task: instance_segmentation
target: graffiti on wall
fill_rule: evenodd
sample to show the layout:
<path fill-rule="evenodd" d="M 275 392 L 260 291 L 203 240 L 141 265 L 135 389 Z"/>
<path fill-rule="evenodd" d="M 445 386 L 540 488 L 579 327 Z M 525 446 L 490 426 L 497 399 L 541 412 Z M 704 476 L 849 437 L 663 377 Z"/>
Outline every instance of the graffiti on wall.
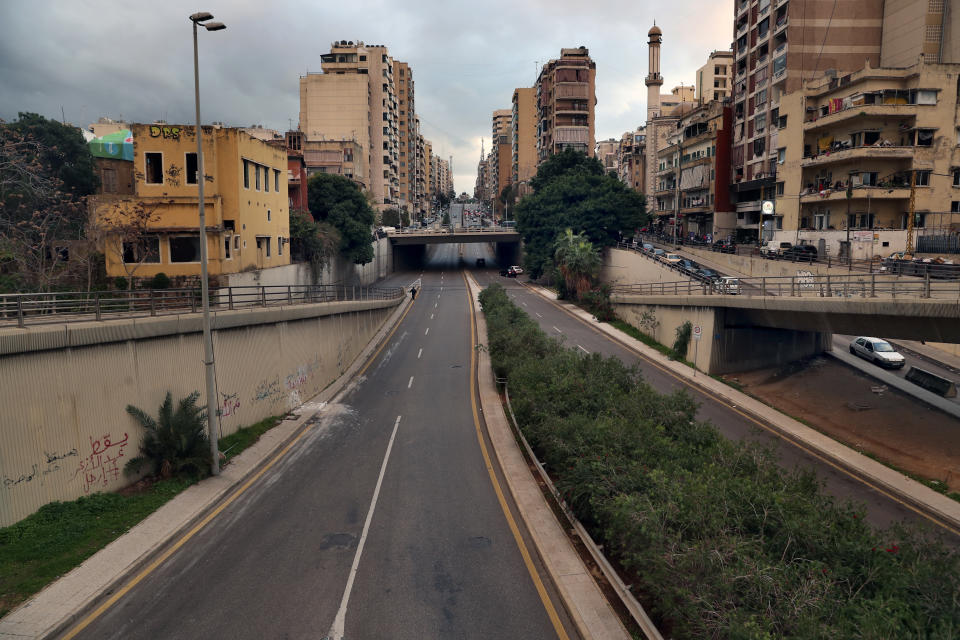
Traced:
<path fill-rule="evenodd" d="M 155 138 L 160 137 L 167 139 L 174 139 L 179 140 L 181 131 L 181 128 L 176 126 L 172 126 L 150 125 L 150 136 Z"/>
<path fill-rule="evenodd" d="M 266 400 L 272 402 L 282 395 L 279 376 L 272 378 L 263 378 L 257 385 L 251 402 L 255 404 Z"/>
<path fill-rule="evenodd" d="M 124 457 L 124 450 L 128 443 L 129 436 L 125 431 L 121 439 L 114 440 L 110 434 L 104 434 L 99 439 L 89 438 L 90 446 L 90 453 L 80 461 L 74 473 L 74 478 L 80 476 L 84 493 L 89 493 L 94 488 L 106 488 L 110 483 L 120 480 L 121 471 L 119 460 Z"/>
<path fill-rule="evenodd" d="M 811 289 L 815 287 L 815 276 L 811 271 L 803 270 L 798 270 L 796 281 L 800 289 Z"/>
<path fill-rule="evenodd" d="M 240 407 L 240 401 L 237 393 L 229 394 L 220 392 L 221 397 L 219 407 L 219 415 L 222 417 L 228 417 L 236 414 Z"/>
<path fill-rule="evenodd" d="M 293 390 L 303 386 L 306 382 L 314 377 L 320 366 L 319 356 L 315 353 L 314 358 L 303 365 L 297 367 L 297 369 L 290 374 L 286 376 L 285 385 L 288 390 Z"/>
<path fill-rule="evenodd" d="M 44 450 L 44 458 L 42 462 L 31 465 L 30 470 L 13 476 L 3 474 L 0 478 L 0 485 L 9 490 L 25 485 L 35 480 L 39 480 L 41 485 L 45 476 L 61 470 L 66 458 L 78 456 L 79 454 L 76 448 L 61 452 L 51 452 Z"/>

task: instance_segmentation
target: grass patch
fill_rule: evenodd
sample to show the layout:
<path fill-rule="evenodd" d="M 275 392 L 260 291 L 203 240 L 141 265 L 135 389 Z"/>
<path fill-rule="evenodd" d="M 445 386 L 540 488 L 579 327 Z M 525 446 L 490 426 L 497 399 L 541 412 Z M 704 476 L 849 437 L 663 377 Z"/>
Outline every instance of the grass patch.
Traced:
<path fill-rule="evenodd" d="M 235 432 L 229 435 L 219 439 L 218 444 L 219 449 L 228 461 L 258 441 L 261 436 L 278 424 L 283 420 L 284 416 L 271 416 L 247 427 L 241 427 Z"/>
<path fill-rule="evenodd" d="M 197 479 L 184 477 L 156 481 L 143 490 L 126 495 L 119 493 L 98 493 L 71 501 L 50 503 L 16 524 L 0 529 L 0 617 L 119 537 L 189 486 L 195 483 Z M 218 440 L 220 449 L 228 461 L 255 443 L 261 435 L 280 423 L 284 416 L 272 416 Z"/>
<path fill-rule="evenodd" d="M 194 482 L 192 479 L 177 478 L 157 482 L 141 493 L 126 496 L 115 493 L 99 493 L 72 501 L 51 503 L 16 524 L 0 529 L 0 617 L 57 578 L 69 571 L 131 528 Z"/>
<path fill-rule="evenodd" d="M 954 492 L 948 491 L 948 486 L 944 482 L 921 476 L 903 469 L 883 458 L 873 453 L 859 449 L 855 449 L 860 453 L 882 464 L 895 471 L 904 475 L 953 500 L 960 502 L 960 492 Z"/>

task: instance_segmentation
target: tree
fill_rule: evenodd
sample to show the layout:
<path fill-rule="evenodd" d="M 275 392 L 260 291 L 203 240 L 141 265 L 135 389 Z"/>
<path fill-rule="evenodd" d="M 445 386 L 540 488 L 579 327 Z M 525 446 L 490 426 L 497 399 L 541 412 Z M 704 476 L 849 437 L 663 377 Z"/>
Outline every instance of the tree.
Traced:
<path fill-rule="evenodd" d="M 395 208 L 389 208 L 381 211 L 381 222 L 383 226 L 393 227 L 397 227 L 401 225 L 401 212 Z"/>
<path fill-rule="evenodd" d="M 155 419 L 141 409 L 128 404 L 126 410 L 146 432 L 140 446 L 140 455 L 129 460 L 124 468 L 127 473 L 138 473 L 144 464 L 152 464 L 152 474 L 166 478 L 174 474 L 189 473 L 203 476 L 210 463 L 210 448 L 205 426 L 207 420 L 206 409 L 195 404 L 200 394 L 196 391 L 181 400 L 174 410 L 171 393 L 168 391 Z"/>
<path fill-rule="evenodd" d="M 515 208 L 517 228 L 524 240 L 525 264 L 534 279 L 553 268 L 555 240 L 563 230 L 569 228 L 575 234 L 582 234 L 597 248 L 613 246 L 619 239 L 621 232 L 630 232 L 644 225 L 647 218 L 644 196 L 627 187 L 617 179 L 604 173 L 600 162 L 573 151 L 568 150 L 553 156 L 541 166 L 531 184 L 535 185 L 536 191 L 520 200 Z"/>
<path fill-rule="evenodd" d="M 341 242 L 339 233 L 330 223 L 317 223 L 309 213 L 295 208 L 289 215 L 291 246 L 291 258 L 295 261 L 310 262 L 315 281 L 319 278 L 320 272 L 323 267 L 336 252 Z"/>
<path fill-rule="evenodd" d="M 347 258 L 357 264 L 365 264 L 371 262 L 374 256 L 371 240 L 371 231 L 375 221 L 375 214 L 362 191 L 350 180 L 341 176 L 330 174 L 316 174 L 308 180 L 308 200 L 310 212 L 317 222 L 326 222 L 333 226 L 340 235 L 340 252 Z"/>
<path fill-rule="evenodd" d="M 450 204 L 451 198 L 449 194 L 442 192 L 438 192 L 436 195 L 437 205 L 438 203 L 439 208 L 444 209 Z"/>
<path fill-rule="evenodd" d="M 599 271 L 601 264 L 601 259 L 596 249 L 583 233 L 575 234 L 568 228 L 556 239 L 554 257 L 555 263 L 565 282 L 567 291 L 576 299 L 580 299 L 583 294 L 591 289 L 594 279 Z"/>
<path fill-rule="evenodd" d="M 159 263 L 159 237 L 151 228 L 160 217 L 157 212 L 160 202 L 145 203 L 142 199 L 125 199 L 103 206 L 98 212 L 95 220 L 88 232 L 88 236 L 98 238 L 105 251 L 112 255 L 125 271 L 128 290 L 132 290 L 136 273 L 144 263 Z"/>
<path fill-rule="evenodd" d="M 96 189 L 98 181 L 94 172 L 92 158 L 79 130 L 43 118 L 35 114 L 21 113 L 18 120 L 12 123 L 0 122 L 0 257 L 4 286 L 47 292 L 59 283 L 77 275 L 68 258 L 71 246 L 83 239 L 87 220 L 86 197 Z"/>

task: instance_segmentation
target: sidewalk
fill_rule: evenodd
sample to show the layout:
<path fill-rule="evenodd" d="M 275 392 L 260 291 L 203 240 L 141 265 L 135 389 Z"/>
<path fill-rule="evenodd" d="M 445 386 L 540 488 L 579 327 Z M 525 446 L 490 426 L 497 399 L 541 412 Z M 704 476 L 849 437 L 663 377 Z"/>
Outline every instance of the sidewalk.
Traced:
<path fill-rule="evenodd" d="M 713 378 L 701 373 L 695 377 L 693 369 L 670 359 L 652 348 L 624 334 L 610 325 L 596 321 L 591 314 L 569 303 L 557 302 L 555 294 L 536 285 L 527 285 L 534 291 L 557 304 L 569 313 L 577 317 L 693 385 L 749 414 L 768 425 L 788 439 L 816 452 L 867 483 L 879 488 L 945 523 L 955 534 L 960 535 L 960 503 L 951 499 L 888 467 L 844 445 Z"/>
<path fill-rule="evenodd" d="M 179 494 L 134 527 L 11 612 L 0 621 L 0 640 L 24 640 L 59 636 L 100 607 L 105 608 L 121 597 L 130 579 L 138 579 L 142 572 L 161 563 L 226 507 L 246 488 L 272 467 L 282 453 L 293 446 L 311 427 L 310 421 L 330 401 L 341 393 L 390 334 L 411 303 L 408 297 L 395 311 L 369 344 L 357 357 L 344 374 L 322 392 L 299 407 L 291 419 L 285 420 L 262 436 L 255 444 L 230 461 L 219 476 L 207 478 Z"/>

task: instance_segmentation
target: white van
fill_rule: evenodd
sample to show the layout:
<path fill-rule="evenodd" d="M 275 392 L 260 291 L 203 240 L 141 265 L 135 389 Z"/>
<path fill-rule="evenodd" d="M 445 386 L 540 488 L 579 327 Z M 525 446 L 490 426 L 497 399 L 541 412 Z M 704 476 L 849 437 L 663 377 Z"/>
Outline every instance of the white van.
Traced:
<path fill-rule="evenodd" d="M 788 242 L 770 240 L 760 248 L 760 253 L 765 257 L 779 257 L 792 247 L 792 243 Z"/>

